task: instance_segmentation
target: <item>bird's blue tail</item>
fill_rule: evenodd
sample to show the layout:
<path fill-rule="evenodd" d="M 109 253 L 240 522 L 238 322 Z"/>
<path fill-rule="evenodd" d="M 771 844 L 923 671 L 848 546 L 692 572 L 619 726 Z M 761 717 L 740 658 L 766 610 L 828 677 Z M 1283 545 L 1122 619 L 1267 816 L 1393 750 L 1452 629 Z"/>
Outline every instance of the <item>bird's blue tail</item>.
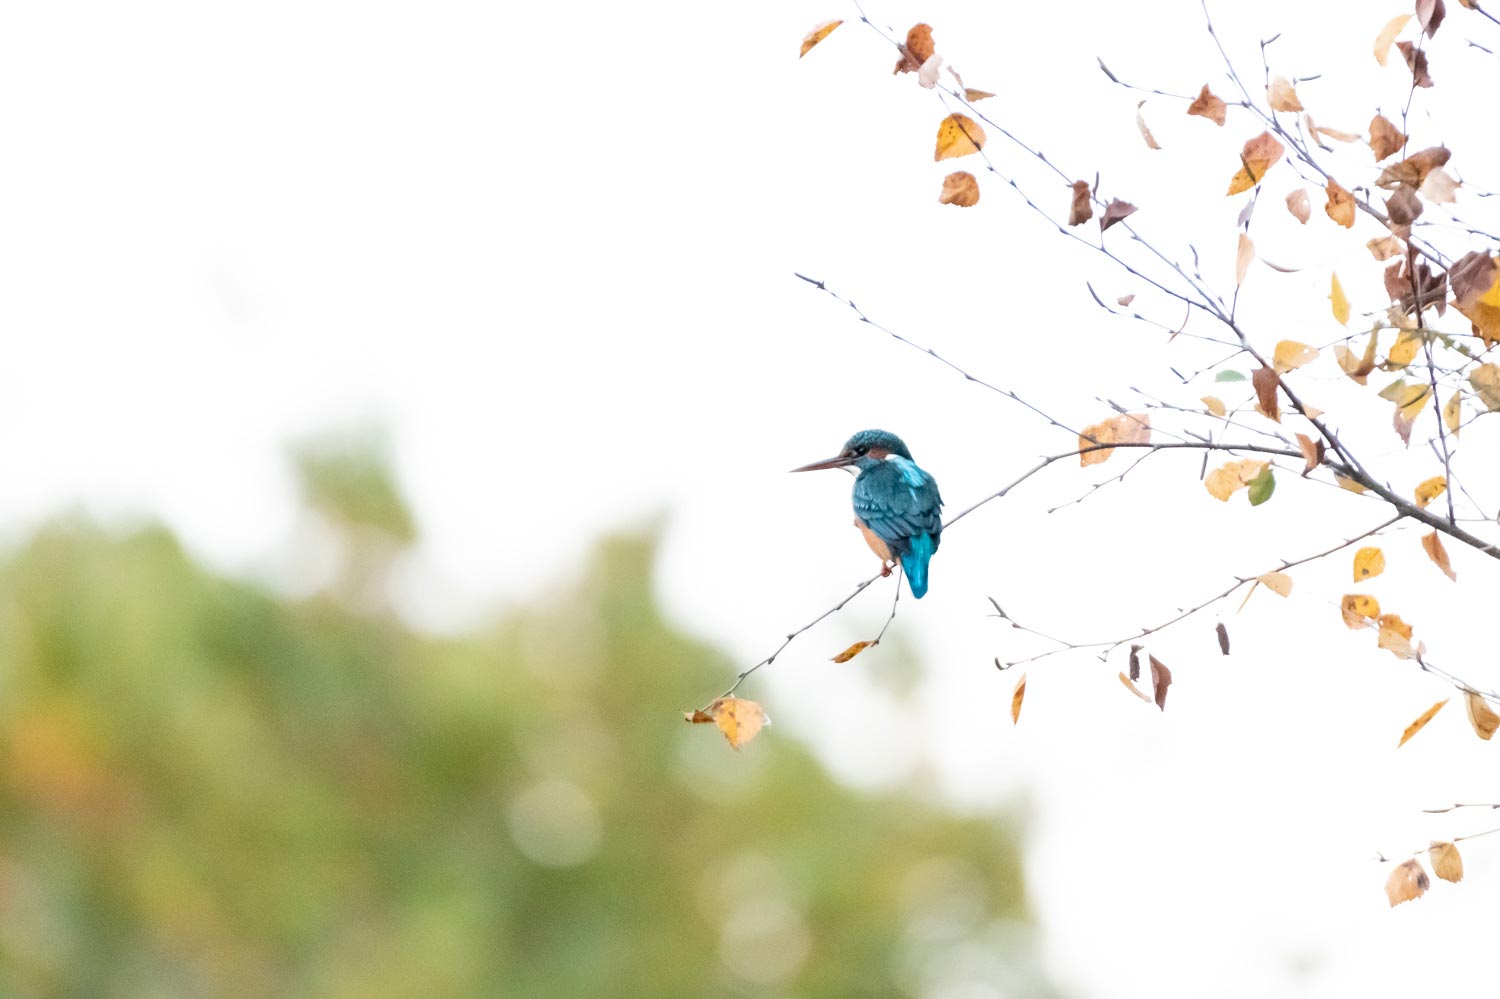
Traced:
<path fill-rule="evenodd" d="M 908 550 L 901 556 L 901 562 L 913 596 L 918 599 L 924 596 L 928 588 L 928 564 L 936 548 L 936 542 L 932 534 L 924 533 L 910 538 Z"/>

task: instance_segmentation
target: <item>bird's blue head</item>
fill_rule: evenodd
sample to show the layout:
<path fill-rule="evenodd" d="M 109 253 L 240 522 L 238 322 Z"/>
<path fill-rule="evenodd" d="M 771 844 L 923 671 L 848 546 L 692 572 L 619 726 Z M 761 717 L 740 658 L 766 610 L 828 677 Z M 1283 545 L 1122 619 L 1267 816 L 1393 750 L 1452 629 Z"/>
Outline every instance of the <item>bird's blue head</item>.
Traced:
<path fill-rule="evenodd" d="M 871 429 L 858 432 L 851 437 L 837 456 L 793 469 L 798 472 L 850 466 L 855 466 L 863 470 L 893 454 L 909 460 L 912 456 L 903 441 L 895 434 L 880 429 Z"/>

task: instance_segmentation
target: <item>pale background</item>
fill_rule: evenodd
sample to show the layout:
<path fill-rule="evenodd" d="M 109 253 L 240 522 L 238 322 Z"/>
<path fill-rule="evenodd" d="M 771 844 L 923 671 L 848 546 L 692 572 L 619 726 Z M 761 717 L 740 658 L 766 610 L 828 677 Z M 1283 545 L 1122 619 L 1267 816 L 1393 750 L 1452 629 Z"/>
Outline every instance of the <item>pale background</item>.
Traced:
<path fill-rule="evenodd" d="M 1222 354 L 1099 312 L 1082 281 L 1109 297 L 1145 290 L 1099 255 L 1065 242 L 991 175 L 973 211 L 935 204 L 942 174 L 929 151 L 941 109 L 867 27 L 849 22 L 800 62 L 797 42 L 814 23 L 855 9 L 780 2 L 744 6 L 261 4 L 30 5 L 7 12 L 0 35 L 0 320 L 9 350 L 0 374 L 0 516 L 10 536 L 75 503 L 114 521 L 161 515 L 216 565 L 294 587 L 318 571 L 317 537 L 297 517 L 286 443 L 330 427 L 383 424 L 426 540 L 404 572 L 403 607 L 437 630 L 563 581 L 601 530 L 666 515 L 660 594 L 679 623 L 754 663 L 875 567 L 849 522 L 846 476 L 785 476 L 867 425 L 898 431 L 957 511 L 1073 441 L 1027 412 L 865 326 L 791 273 L 822 277 L 879 321 L 1076 424 L 1109 415 L 1097 395 L 1129 402 L 1132 384 L 1188 404 L 1209 388 L 1177 386 L 1165 366 L 1194 371 Z M 1056 467 L 946 535 L 925 601 L 903 603 L 893 633 L 927 662 L 914 704 L 897 702 L 872 653 L 838 667 L 827 656 L 880 626 L 888 583 L 797 644 L 745 688 L 778 722 L 748 753 L 776 753 L 778 739 L 807 737 L 842 778 L 865 787 L 921 779 L 960 808 L 1029 803 L 1028 866 L 1049 972 L 1069 996 L 1406 994 L 1484 986 L 1500 877 L 1500 837 L 1465 846 L 1467 880 L 1390 911 L 1374 858 L 1491 825 L 1483 814 L 1422 816 L 1421 808 L 1497 797 L 1495 748 L 1474 739 L 1455 701 L 1408 747 L 1394 750 L 1403 726 L 1450 690 L 1338 623 L 1349 553 L 1295 572 L 1294 594 L 1214 607 L 1152 643 L 1177 676 L 1165 714 L 1135 701 L 1088 652 L 1035 664 L 1020 726 L 1007 717 L 1014 673 L 997 674 L 991 660 L 1042 648 L 986 616 L 988 594 L 1035 627 L 1083 640 L 1119 636 L 1247 576 L 1328 546 L 1386 518 L 1378 504 L 1283 475 L 1270 505 L 1218 504 L 1197 484 L 1198 456 L 1161 456 L 1077 507 L 1045 513 L 1123 465 Z M 1207 279 L 1230 291 L 1238 200 L 1221 197 L 1252 124 L 1238 116 L 1220 131 L 1163 97 L 1144 108 L 1164 151 L 1148 152 L 1134 126 L 1136 96 L 1107 83 L 1095 56 L 1123 78 L 1177 92 L 1230 91 L 1198 6 L 1184 2 L 1023 6 L 937 2 L 869 8 L 879 24 L 933 23 L 940 52 L 995 99 L 980 106 L 1070 170 L 1143 207 L 1135 221 L 1175 254 L 1197 241 Z M 1370 41 L 1398 7 L 1278 2 L 1215 7 L 1216 24 L 1252 87 L 1261 75 L 1256 40 L 1285 31 L 1271 51 L 1277 72 L 1325 77 L 1300 89 L 1321 122 L 1354 131 L 1405 101 L 1404 69 L 1375 66 Z M 1252 268 L 1241 313 L 1264 348 L 1287 336 L 1323 346 L 1340 335 L 1326 304 L 1328 270 L 1337 266 L 1359 313 L 1382 305 L 1365 219 L 1348 238 L 1319 212 L 1304 230 L 1279 205 L 1293 178 L 1283 165 L 1250 230 L 1263 254 L 1299 274 Z M 1389 536 L 1381 602 L 1416 623 L 1435 659 L 1483 685 L 1500 682 L 1493 649 L 1494 569 L 1450 544 L 1460 585 L 1439 576 L 1409 530 Z M 1455 4 L 1431 51 L 1437 88 L 1417 97 L 1417 146 L 1446 141 L 1471 188 L 1491 189 L 1482 119 L 1496 64 L 1463 40 L 1497 44 L 1495 30 Z M 1434 471 L 1424 448 L 1402 457 L 1385 405 L 1350 390 L 1326 356 L 1304 374 L 1307 391 L 1406 489 Z M 1495 428 L 1480 420 L 1461 442 L 1476 466 L 1494 465 Z M 1027 167 L 1028 190 L 1061 214 L 1068 191 Z M 979 955 L 952 995 L 993 995 Z M 744 764 L 707 733 L 702 748 L 727 769 Z M 1181 313 L 1142 294 L 1136 304 L 1174 325 Z M 1227 622 L 1235 655 L 1219 657 L 1211 628 Z M 991 137 L 997 165 L 1017 164 L 1015 149 Z"/>

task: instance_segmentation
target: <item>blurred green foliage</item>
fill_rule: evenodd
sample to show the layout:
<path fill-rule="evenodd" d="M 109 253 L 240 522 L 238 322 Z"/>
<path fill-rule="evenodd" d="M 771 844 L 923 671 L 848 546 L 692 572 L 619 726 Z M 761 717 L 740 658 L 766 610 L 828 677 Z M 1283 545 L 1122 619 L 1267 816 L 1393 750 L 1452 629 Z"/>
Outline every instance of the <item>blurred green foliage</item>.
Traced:
<path fill-rule="evenodd" d="M 774 727 L 734 754 L 711 727 L 685 725 L 679 715 L 733 672 L 725 657 L 668 629 L 651 600 L 649 537 L 607 539 L 580 581 L 467 636 L 438 638 L 409 629 L 394 614 L 327 593 L 299 601 L 206 571 L 161 528 L 117 535 L 75 518 L 47 526 L 0 568 L 0 996 L 488 996 L 917 995 L 980 980 L 1009 994 L 1042 995 L 1013 837 L 994 817 L 957 818 L 914 796 L 869 797 L 836 785 L 802 746 Z M 322 454 L 303 463 L 311 496 L 353 559 L 372 521 L 405 540 L 412 521 L 377 460 Z"/>

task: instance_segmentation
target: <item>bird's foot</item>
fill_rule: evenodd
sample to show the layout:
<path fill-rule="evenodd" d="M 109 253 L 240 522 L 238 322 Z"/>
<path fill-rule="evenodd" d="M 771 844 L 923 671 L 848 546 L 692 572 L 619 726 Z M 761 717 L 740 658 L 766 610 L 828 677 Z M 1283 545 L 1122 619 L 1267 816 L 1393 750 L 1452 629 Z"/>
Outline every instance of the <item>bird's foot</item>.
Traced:
<path fill-rule="evenodd" d="M 894 572 L 894 563 L 886 563 L 882 562 L 881 578 L 889 577 Z"/>

